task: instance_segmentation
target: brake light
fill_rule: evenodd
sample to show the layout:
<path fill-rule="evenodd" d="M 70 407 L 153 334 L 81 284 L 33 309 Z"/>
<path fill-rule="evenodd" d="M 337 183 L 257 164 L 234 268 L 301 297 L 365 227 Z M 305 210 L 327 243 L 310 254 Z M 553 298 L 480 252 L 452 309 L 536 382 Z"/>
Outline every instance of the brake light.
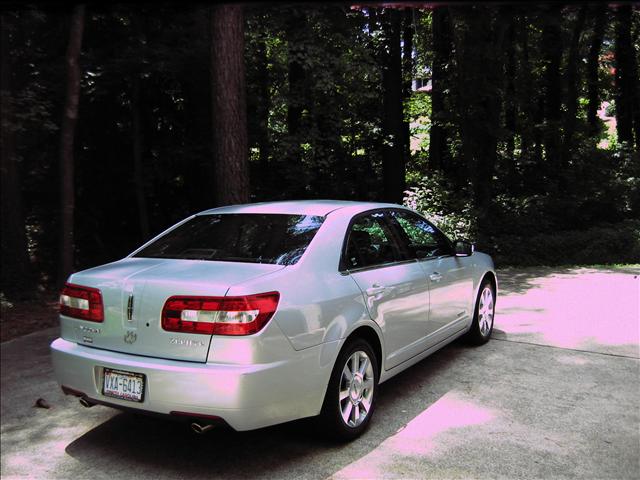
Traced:
<path fill-rule="evenodd" d="M 96 322 L 103 322 L 104 316 L 102 297 L 100 290 L 94 288 L 76 285 L 67 283 L 62 290 L 60 297 L 60 314 L 75 318 Z"/>
<path fill-rule="evenodd" d="M 279 292 L 269 292 L 260 294 L 234 297 L 201 297 L 175 296 L 168 299 L 165 304 L 162 313 L 162 326 L 164 330 L 185 333 L 229 335 L 248 335 L 260 331 L 272 317 L 276 310 L 279 300 Z"/>

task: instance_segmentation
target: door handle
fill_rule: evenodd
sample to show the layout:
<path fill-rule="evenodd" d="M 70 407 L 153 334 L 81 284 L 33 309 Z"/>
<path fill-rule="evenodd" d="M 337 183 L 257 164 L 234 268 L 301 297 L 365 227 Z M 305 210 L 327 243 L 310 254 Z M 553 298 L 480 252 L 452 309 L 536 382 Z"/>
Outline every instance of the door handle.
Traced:
<path fill-rule="evenodd" d="M 442 275 L 438 272 L 434 272 L 429 276 L 430 280 L 434 282 L 438 282 L 442 279 Z"/>
<path fill-rule="evenodd" d="M 366 294 L 369 296 L 375 296 L 387 290 L 387 287 L 379 285 L 374 283 L 370 288 L 366 289 Z"/>

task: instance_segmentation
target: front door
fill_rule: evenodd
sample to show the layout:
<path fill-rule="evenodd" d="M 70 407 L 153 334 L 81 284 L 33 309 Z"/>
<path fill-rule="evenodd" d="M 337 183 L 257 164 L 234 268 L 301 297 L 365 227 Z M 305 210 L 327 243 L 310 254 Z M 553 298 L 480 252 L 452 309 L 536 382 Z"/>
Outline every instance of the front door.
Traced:
<path fill-rule="evenodd" d="M 382 328 L 385 345 L 385 367 L 389 369 L 418 354 L 423 350 L 427 328 L 429 305 L 429 295 L 428 284 L 423 269 L 414 259 L 410 259 L 400 248 L 392 230 L 387 222 L 388 211 L 377 211 L 357 216 L 349 230 L 344 266 L 362 291 L 371 317 Z"/>
<path fill-rule="evenodd" d="M 424 218 L 408 210 L 392 210 L 391 215 L 394 225 L 399 232 L 401 247 L 407 248 L 410 257 L 417 259 L 429 283 L 430 299 L 430 310 L 426 333 L 430 338 L 429 345 L 434 344 L 468 324 L 471 314 L 469 302 L 473 286 L 468 266 L 471 257 L 455 257 L 451 243 L 444 234 Z"/>

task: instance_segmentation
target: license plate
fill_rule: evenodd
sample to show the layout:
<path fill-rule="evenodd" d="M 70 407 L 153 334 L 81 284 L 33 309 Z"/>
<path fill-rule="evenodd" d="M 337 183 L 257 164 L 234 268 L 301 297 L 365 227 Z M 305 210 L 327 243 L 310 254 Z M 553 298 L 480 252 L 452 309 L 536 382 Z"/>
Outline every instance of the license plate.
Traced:
<path fill-rule="evenodd" d="M 145 376 L 142 374 L 104 368 L 103 395 L 130 401 L 138 402 L 142 402 L 144 393 L 144 388 Z"/>

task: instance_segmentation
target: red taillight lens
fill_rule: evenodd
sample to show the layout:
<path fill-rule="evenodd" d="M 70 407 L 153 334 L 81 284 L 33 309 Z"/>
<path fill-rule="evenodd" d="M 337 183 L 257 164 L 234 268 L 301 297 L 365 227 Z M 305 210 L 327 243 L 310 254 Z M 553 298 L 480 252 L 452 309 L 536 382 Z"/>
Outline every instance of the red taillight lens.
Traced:
<path fill-rule="evenodd" d="M 261 330 L 275 313 L 279 300 L 279 292 L 270 292 L 260 294 L 237 297 L 198 297 L 176 296 L 170 298 L 166 301 L 162 313 L 162 326 L 164 330 L 185 333 L 213 334 L 224 335 L 247 335 L 255 333 Z"/>
<path fill-rule="evenodd" d="M 104 318 L 104 314 L 102 298 L 100 290 L 93 288 L 66 283 L 62 291 L 60 297 L 60 313 L 67 316 L 95 322 L 103 322 Z"/>

